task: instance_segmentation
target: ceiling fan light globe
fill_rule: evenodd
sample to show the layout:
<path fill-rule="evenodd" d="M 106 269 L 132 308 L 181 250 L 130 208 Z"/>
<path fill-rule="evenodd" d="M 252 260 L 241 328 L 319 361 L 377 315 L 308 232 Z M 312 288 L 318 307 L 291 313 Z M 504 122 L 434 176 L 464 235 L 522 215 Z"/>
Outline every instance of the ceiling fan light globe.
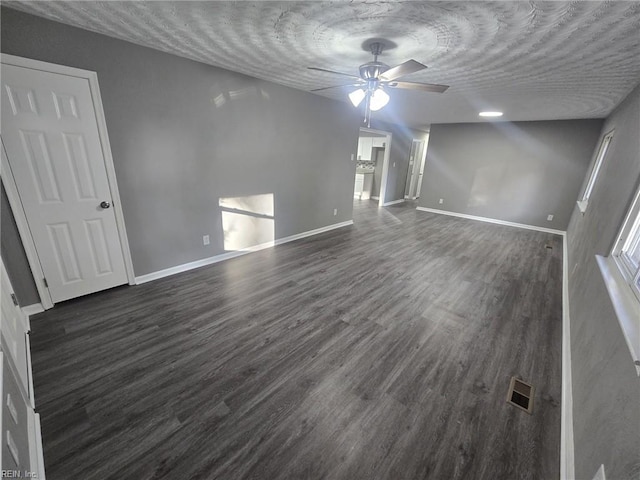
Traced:
<path fill-rule="evenodd" d="M 362 101 L 365 97 L 366 93 L 363 89 L 357 89 L 349 94 L 349 98 L 354 107 L 357 107 Z"/>
<path fill-rule="evenodd" d="M 371 111 L 378 111 L 388 104 L 390 98 L 388 94 L 382 89 L 378 88 L 374 92 L 370 100 L 370 107 Z"/>

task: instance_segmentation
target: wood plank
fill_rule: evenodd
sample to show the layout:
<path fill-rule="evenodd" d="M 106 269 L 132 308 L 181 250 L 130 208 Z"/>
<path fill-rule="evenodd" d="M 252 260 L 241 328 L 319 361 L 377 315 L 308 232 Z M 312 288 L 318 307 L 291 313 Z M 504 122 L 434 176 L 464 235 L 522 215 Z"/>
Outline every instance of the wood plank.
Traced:
<path fill-rule="evenodd" d="M 49 479 L 246 479 L 253 478 L 362 479 L 556 479 L 559 474 L 562 237 L 550 234 L 415 211 L 411 204 L 378 209 L 369 201 L 354 202 L 354 225 L 135 287 L 123 287 L 66 302 L 32 318 L 32 346 L 37 408 L 41 416 L 47 474 Z M 507 405 L 504 398 L 513 374 L 536 386 L 533 415 Z"/>

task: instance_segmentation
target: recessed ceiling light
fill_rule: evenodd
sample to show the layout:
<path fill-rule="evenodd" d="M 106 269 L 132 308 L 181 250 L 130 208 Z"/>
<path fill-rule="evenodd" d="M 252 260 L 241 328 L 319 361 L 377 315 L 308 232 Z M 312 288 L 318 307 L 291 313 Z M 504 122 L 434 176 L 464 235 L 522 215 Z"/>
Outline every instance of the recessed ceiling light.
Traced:
<path fill-rule="evenodd" d="M 479 113 L 479 116 L 484 117 L 499 117 L 503 115 L 503 112 L 495 111 L 485 111 Z"/>

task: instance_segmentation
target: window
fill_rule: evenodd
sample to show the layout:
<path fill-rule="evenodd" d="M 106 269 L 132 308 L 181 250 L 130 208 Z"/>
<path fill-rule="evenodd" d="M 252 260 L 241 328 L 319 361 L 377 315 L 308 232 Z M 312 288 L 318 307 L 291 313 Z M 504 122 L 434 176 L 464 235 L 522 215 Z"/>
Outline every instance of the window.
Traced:
<path fill-rule="evenodd" d="M 640 188 L 624 224 L 612 253 L 615 260 L 625 280 L 635 294 L 638 301 L 640 302 Z"/>
<path fill-rule="evenodd" d="M 640 187 L 625 219 L 611 254 L 607 257 L 596 256 L 604 281 L 626 341 L 630 350 L 637 372 L 640 377 Z"/>
<path fill-rule="evenodd" d="M 597 156 L 582 197 L 577 203 L 581 212 L 584 213 L 586 210 L 588 202 L 595 184 L 596 180 L 613 137 L 615 131 L 611 131 L 605 135 L 601 143 Z"/>

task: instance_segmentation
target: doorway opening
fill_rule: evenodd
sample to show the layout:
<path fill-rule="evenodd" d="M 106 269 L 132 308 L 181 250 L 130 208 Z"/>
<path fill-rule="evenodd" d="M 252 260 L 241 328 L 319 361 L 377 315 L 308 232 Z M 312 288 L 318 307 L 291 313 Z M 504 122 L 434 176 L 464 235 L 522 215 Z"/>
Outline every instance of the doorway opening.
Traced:
<path fill-rule="evenodd" d="M 424 140 L 414 139 L 411 147 L 406 182 L 405 187 L 404 198 L 410 200 L 415 200 L 419 198 L 421 188 L 426 158 L 427 146 L 429 137 L 428 134 Z"/>
<path fill-rule="evenodd" d="M 391 133 L 383 131 L 366 128 L 361 128 L 359 135 L 354 184 L 354 202 L 361 201 L 376 201 L 378 206 L 383 206 L 387 179 L 389 155 L 391 140 Z"/>

